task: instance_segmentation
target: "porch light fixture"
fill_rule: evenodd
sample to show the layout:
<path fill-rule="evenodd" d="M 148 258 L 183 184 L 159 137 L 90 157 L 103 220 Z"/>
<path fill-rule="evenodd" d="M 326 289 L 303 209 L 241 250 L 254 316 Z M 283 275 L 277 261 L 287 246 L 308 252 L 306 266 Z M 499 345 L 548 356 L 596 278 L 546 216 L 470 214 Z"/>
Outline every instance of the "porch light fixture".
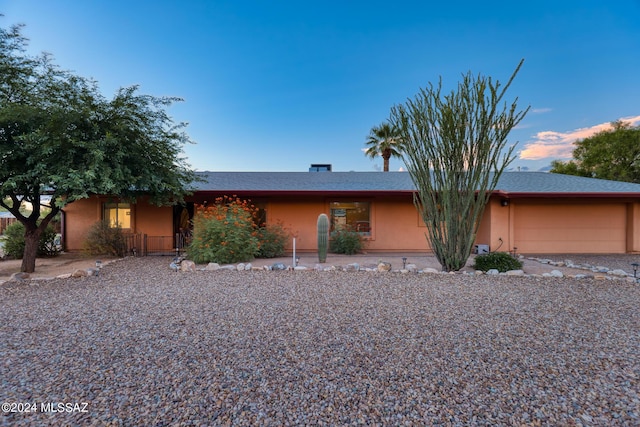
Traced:
<path fill-rule="evenodd" d="M 509 205 L 509 200 L 507 199 L 502 199 L 501 202 L 501 206 L 505 207 Z"/>
<path fill-rule="evenodd" d="M 638 269 L 640 265 L 639 263 L 631 263 L 632 269 L 633 267 L 634 278 L 636 281 L 636 282 L 640 279 L 637 276 Z"/>

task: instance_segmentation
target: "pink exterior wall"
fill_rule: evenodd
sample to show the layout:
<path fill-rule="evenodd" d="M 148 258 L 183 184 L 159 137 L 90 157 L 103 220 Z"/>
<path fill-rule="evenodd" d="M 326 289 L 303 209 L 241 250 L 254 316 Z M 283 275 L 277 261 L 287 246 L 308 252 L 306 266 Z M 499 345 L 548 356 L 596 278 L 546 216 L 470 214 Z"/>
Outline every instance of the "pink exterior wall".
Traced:
<path fill-rule="evenodd" d="M 627 200 L 589 199 L 511 198 L 506 206 L 501 205 L 502 197 L 492 197 L 485 211 L 476 238 L 476 244 L 488 244 L 492 251 L 509 251 L 517 247 L 518 253 L 619 253 L 640 251 L 640 203 Z M 266 206 L 268 223 L 282 222 L 296 237 L 296 249 L 301 252 L 313 252 L 317 250 L 316 223 L 319 213 L 329 214 L 331 201 L 369 201 L 370 207 L 371 235 L 366 247 L 367 252 L 421 252 L 430 250 L 425 234 L 427 230 L 413 204 L 411 195 L 382 197 L 270 197 Z M 86 233 L 93 224 L 101 219 L 103 202 L 110 201 L 104 198 L 93 197 L 72 203 L 65 208 L 65 228 L 66 250 L 81 250 Z M 173 207 L 157 207 L 142 201 L 133 205 L 132 232 L 156 236 L 173 236 Z M 165 244 L 170 250 L 173 243 L 169 237 Z M 287 250 L 293 249 L 291 239 Z"/>
<path fill-rule="evenodd" d="M 321 198 L 287 199 L 272 199 L 267 206 L 267 223 L 282 222 L 286 228 L 290 230 L 296 238 L 296 250 L 303 252 L 315 252 L 317 248 L 317 233 L 316 226 L 318 215 L 324 213 L 330 216 L 330 202 L 337 201 L 366 201 L 370 203 L 371 236 L 367 238 L 366 248 L 367 252 L 386 251 L 406 251 L 417 252 L 430 250 L 424 234 L 427 231 L 410 199 L 386 198 Z M 292 250 L 292 240 L 286 249 Z"/>
<path fill-rule="evenodd" d="M 82 251 L 87 233 L 91 226 L 102 219 L 102 207 L 104 203 L 114 201 L 107 198 L 94 196 L 87 199 L 82 199 L 67 205 L 64 209 L 64 224 L 65 250 L 70 251 Z M 142 200 L 135 204 L 131 204 L 132 214 L 131 228 L 130 233 L 145 234 L 152 236 L 164 236 L 171 237 L 162 242 L 166 250 L 173 249 L 173 210 L 172 206 L 157 207 Z"/>
<path fill-rule="evenodd" d="M 537 201 L 527 199 L 512 202 L 513 243 L 521 253 L 624 253 L 627 249 L 627 207 L 625 203 L 612 201 L 561 200 L 563 199 Z"/>

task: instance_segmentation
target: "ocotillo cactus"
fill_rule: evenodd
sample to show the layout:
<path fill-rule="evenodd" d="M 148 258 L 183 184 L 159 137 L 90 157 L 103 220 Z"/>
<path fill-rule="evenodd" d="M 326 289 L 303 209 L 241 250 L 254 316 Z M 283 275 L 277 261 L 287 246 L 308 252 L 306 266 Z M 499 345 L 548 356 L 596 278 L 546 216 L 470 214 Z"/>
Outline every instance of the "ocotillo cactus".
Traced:
<path fill-rule="evenodd" d="M 327 215 L 323 213 L 318 216 L 317 225 L 317 238 L 318 252 L 319 262 L 322 263 L 326 262 L 327 253 L 328 245 L 328 239 L 329 235 L 328 231 L 329 227 L 329 223 Z"/>

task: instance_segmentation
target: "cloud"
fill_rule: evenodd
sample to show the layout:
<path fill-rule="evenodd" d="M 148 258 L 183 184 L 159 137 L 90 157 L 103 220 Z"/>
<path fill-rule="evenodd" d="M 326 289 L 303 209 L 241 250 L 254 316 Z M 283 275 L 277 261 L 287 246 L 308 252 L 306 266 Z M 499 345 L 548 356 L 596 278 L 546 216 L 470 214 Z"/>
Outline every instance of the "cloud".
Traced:
<path fill-rule="evenodd" d="M 533 108 L 535 109 L 531 109 L 531 113 L 537 114 L 548 113 L 546 112 L 550 112 L 553 110 L 550 108 Z"/>
<path fill-rule="evenodd" d="M 575 141 L 587 138 L 599 132 L 611 129 L 610 123 L 603 123 L 591 127 L 579 129 L 567 132 L 545 131 L 537 133 L 533 142 L 525 144 L 524 149 L 520 151 L 519 158 L 523 160 L 538 160 L 550 158 L 555 159 L 568 159 L 572 157 Z M 633 126 L 640 124 L 640 115 L 631 117 L 621 118 L 620 121 L 627 123 Z"/>

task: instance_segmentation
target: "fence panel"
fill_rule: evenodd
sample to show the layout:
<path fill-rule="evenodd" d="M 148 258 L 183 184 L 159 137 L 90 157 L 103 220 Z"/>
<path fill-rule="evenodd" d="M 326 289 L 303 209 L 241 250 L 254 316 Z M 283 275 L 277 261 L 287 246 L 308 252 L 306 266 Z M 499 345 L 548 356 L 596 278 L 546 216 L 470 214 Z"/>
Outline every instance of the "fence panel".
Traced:
<path fill-rule="evenodd" d="M 184 235 L 178 233 L 174 236 L 149 236 L 146 234 L 139 233 L 137 234 L 125 234 L 126 255 L 133 256 L 164 255 L 176 255 L 182 253 L 186 246 L 187 242 Z"/>

